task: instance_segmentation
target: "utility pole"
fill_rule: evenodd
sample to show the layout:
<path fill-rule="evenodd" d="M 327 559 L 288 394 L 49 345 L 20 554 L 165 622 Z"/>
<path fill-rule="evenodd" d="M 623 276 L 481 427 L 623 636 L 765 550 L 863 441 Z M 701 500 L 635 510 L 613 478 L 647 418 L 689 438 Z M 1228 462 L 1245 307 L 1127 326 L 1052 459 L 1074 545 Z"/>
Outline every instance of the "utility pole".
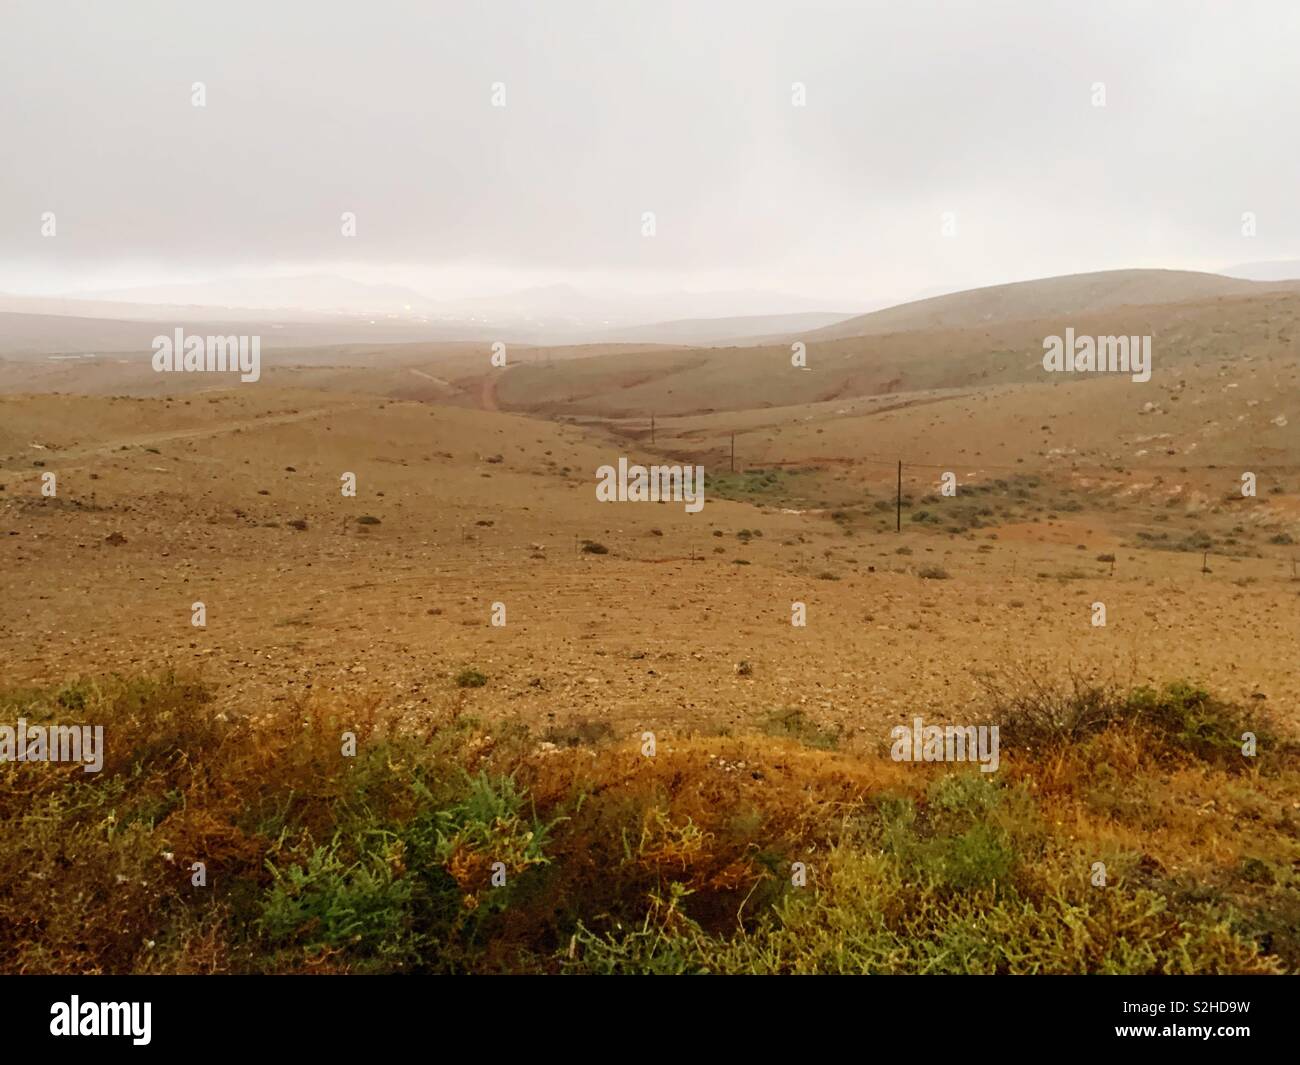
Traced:
<path fill-rule="evenodd" d="M 902 463 L 899 459 L 898 466 L 897 495 L 896 498 L 896 531 L 901 533 L 901 495 Z"/>

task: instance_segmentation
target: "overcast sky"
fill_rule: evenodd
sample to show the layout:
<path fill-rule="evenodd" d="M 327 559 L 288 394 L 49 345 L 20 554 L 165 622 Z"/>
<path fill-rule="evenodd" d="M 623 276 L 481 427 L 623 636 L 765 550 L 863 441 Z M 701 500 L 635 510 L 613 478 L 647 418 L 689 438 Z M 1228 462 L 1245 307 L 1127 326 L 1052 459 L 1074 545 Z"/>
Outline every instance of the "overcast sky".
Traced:
<path fill-rule="evenodd" d="M 412 0 L 253 2 L 2 0 L 0 17 L 0 291 L 51 292 L 258 273 L 339 272 L 363 280 L 409 284 L 435 297 L 490 294 L 553 281 L 637 291 L 758 288 L 798 294 L 846 311 L 884 298 L 1047 275 L 1133 266 L 1213 269 L 1237 262 L 1300 257 L 1300 5 L 1295 0 L 855 3 Z M 356 212 L 357 236 L 340 235 L 341 212 Z M 41 236 L 41 214 L 55 212 L 58 236 Z M 206 108 L 192 107 L 192 82 L 206 84 Z M 1241 236 L 1245 211 L 1257 214 L 1258 236 Z M 492 83 L 504 82 L 506 107 L 492 107 Z M 642 237 L 644 211 L 656 213 L 656 236 Z M 955 213 L 956 236 L 942 236 L 943 212 Z M 792 105 L 793 82 L 806 85 L 806 107 Z M 1094 82 L 1105 83 L 1105 107 L 1094 107 Z"/>

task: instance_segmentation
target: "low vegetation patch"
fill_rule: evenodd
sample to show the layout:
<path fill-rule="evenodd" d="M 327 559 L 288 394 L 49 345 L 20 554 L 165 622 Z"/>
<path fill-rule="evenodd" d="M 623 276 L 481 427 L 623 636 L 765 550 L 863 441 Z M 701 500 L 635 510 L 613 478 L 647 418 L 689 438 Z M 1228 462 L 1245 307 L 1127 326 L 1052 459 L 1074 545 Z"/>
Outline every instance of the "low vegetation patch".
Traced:
<path fill-rule="evenodd" d="M 767 735 L 792 738 L 810 747 L 827 750 L 835 748 L 838 741 L 838 734 L 820 727 L 800 708 L 796 707 L 772 712 L 766 719 L 763 729 Z"/>
<path fill-rule="evenodd" d="M 458 672 L 455 678 L 456 685 L 460 688 L 472 688 L 483 687 L 487 681 L 486 675 L 474 668 L 465 668 Z"/>
<path fill-rule="evenodd" d="M 1001 770 L 985 775 L 964 764 L 903 763 L 853 750 L 797 708 L 775 713 L 750 735 L 660 737 L 654 758 L 592 721 L 534 736 L 521 724 L 481 728 L 461 713 L 458 692 L 433 709 L 381 711 L 374 703 L 303 702 L 291 708 L 217 713 L 206 685 L 170 675 L 76 681 L 61 688 L 0 692 L 0 723 L 103 724 L 106 744 L 102 772 L 84 773 L 79 765 L 0 762 L 0 973 L 514 972 L 643 973 L 1278 973 L 1300 969 L 1300 761 L 1295 747 L 1248 713 L 1187 682 L 1125 691 L 1078 682 L 1061 687 L 992 681 L 989 717 L 1003 726 Z M 1240 731 L 1258 735 L 1258 756 L 1242 758 Z"/>
<path fill-rule="evenodd" d="M 742 472 L 706 470 L 705 490 L 707 497 L 729 499 L 735 501 L 787 506 L 804 506 L 815 505 L 819 495 L 815 486 L 818 471 L 814 469 L 773 468 L 769 469 L 754 469 Z"/>

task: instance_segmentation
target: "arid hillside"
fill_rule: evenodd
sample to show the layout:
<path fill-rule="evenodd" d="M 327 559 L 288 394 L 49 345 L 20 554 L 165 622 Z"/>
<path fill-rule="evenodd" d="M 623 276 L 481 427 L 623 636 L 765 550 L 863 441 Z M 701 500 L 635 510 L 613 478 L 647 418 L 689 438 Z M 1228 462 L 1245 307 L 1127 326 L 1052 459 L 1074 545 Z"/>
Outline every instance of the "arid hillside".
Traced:
<path fill-rule="evenodd" d="M 567 364 L 561 372 L 545 366 L 518 366 L 496 391 L 502 408 L 558 414 L 678 415 L 758 409 L 904 393 L 1012 384 L 1057 385 L 1043 370 L 1044 338 L 1073 329 L 1077 336 L 1152 336 L 1153 379 L 1134 391 L 1176 388 L 1180 378 L 1201 368 L 1227 369 L 1242 359 L 1275 356 L 1300 364 L 1300 293 L 1276 292 L 1186 302 L 1130 305 L 1108 311 L 1080 310 L 1049 317 L 989 321 L 979 326 L 935 327 L 820 341 L 814 336 L 766 346 L 663 351 L 651 357 L 610 355 Z M 804 365 L 793 365 L 794 344 L 803 344 Z M 1060 385 L 1079 383 L 1067 376 Z"/>

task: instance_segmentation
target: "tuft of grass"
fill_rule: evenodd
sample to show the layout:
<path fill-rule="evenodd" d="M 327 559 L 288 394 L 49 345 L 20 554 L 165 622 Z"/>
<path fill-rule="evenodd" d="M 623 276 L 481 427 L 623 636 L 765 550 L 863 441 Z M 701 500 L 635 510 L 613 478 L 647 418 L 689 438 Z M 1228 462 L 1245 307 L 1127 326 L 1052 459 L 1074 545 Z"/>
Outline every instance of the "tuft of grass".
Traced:
<path fill-rule="evenodd" d="M 770 736 L 794 739 L 805 745 L 816 749 L 831 750 L 837 746 L 839 737 L 835 732 L 821 728 L 800 707 L 776 710 L 769 714 L 763 725 L 763 731 Z"/>
<path fill-rule="evenodd" d="M 467 667 L 459 671 L 454 679 L 457 688 L 474 688 L 483 687 L 487 682 L 487 677 L 481 672 L 471 667 Z"/>
<path fill-rule="evenodd" d="M 594 746 L 609 741 L 614 735 L 614 730 L 608 722 L 602 719 L 582 719 L 563 725 L 554 725 L 545 730 L 542 734 L 543 741 L 552 743 L 562 747 Z"/>

